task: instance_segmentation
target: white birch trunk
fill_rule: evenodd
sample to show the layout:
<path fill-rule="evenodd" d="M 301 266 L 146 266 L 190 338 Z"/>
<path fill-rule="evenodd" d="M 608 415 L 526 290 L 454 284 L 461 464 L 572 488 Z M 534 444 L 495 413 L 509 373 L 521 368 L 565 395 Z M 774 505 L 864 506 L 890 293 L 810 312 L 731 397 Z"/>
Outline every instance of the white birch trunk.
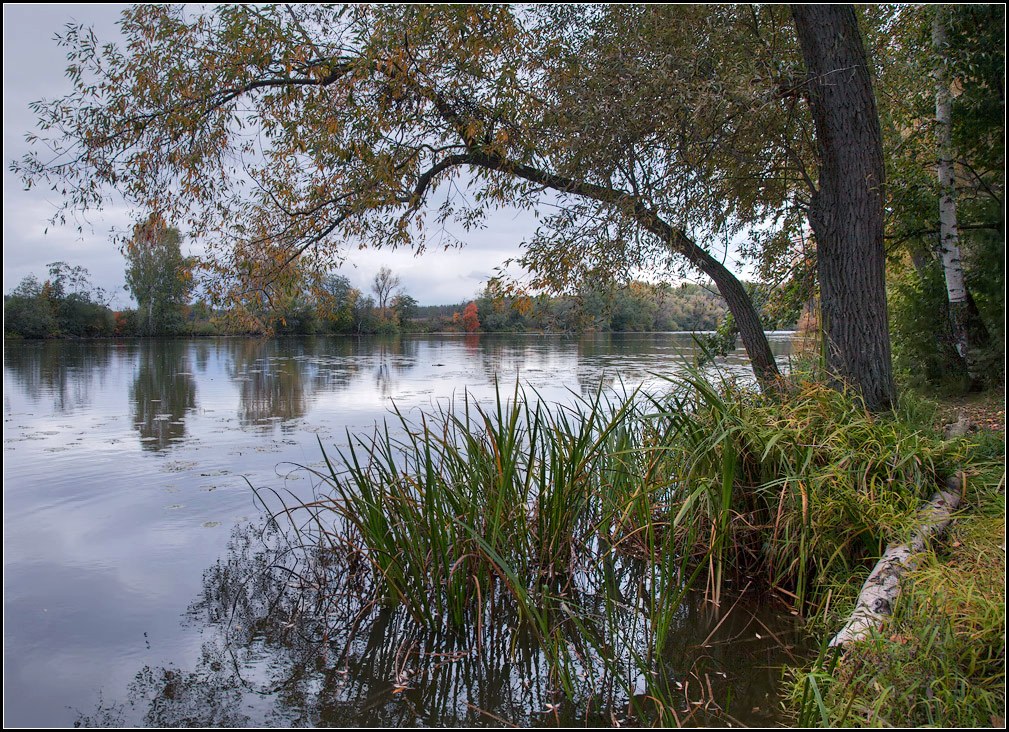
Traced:
<path fill-rule="evenodd" d="M 937 58 L 936 73 L 936 119 L 939 142 L 938 159 L 940 240 L 940 252 L 944 271 L 956 350 L 965 363 L 968 358 L 968 338 L 965 323 L 967 296 L 960 253 L 956 207 L 955 176 L 952 154 L 952 98 L 949 79 L 945 71 L 945 50 L 947 39 L 943 8 L 938 5 L 933 19 L 932 38 Z"/>
<path fill-rule="evenodd" d="M 829 643 L 830 647 L 841 646 L 864 639 L 874 630 L 878 630 L 885 618 L 890 615 L 899 592 L 899 582 L 903 574 L 916 566 L 914 556 L 924 549 L 929 538 L 941 534 L 950 522 L 952 513 L 959 504 L 963 480 L 958 476 L 947 480 L 946 489 L 937 492 L 921 511 L 921 523 L 909 542 L 905 544 L 889 545 L 863 586 L 857 600 L 855 608 L 844 626 Z"/>

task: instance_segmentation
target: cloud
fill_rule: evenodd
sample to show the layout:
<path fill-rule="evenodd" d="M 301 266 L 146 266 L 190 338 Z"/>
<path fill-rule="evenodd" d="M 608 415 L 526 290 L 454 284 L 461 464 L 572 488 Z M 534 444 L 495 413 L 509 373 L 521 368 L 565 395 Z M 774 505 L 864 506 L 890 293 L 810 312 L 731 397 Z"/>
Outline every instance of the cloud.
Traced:
<path fill-rule="evenodd" d="M 9 163 L 30 151 L 24 135 L 34 128 L 35 118 L 29 107 L 30 102 L 44 98 L 57 98 L 70 90 L 69 82 L 64 75 L 67 57 L 53 39 L 72 21 L 94 26 L 100 40 L 118 37 L 116 22 L 123 5 L 83 6 L 23 6 L 4 6 L 3 15 L 4 182 L 3 187 L 3 288 L 6 293 L 27 275 L 44 276 L 48 262 L 61 260 L 85 267 L 91 273 L 94 284 L 118 295 L 118 304 L 125 305 L 130 299 L 122 290 L 124 263 L 111 239 L 110 228 L 129 226 L 128 210 L 121 206 L 112 206 L 81 221 L 81 232 L 77 231 L 78 221 L 62 226 L 48 223 L 56 210 L 56 194 L 44 187 L 25 190 L 19 178 L 9 170 Z"/>

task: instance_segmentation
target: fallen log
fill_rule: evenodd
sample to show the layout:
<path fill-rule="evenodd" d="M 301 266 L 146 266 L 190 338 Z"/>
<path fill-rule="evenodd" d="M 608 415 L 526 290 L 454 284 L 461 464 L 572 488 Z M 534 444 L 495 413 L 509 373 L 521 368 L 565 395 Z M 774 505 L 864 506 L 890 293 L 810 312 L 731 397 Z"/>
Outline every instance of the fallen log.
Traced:
<path fill-rule="evenodd" d="M 922 508 L 920 513 L 921 523 L 907 544 L 889 545 L 861 589 L 855 608 L 842 628 L 828 644 L 833 648 L 866 638 L 872 630 L 880 627 L 885 617 L 889 616 L 899 593 L 900 580 L 905 572 L 915 567 L 915 555 L 924 549 L 929 539 L 942 533 L 951 521 L 952 514 L 959 505 L 963 489 L 963 478 L 961 473 L 946 480 L 946 490 L 940 490 Z"/>

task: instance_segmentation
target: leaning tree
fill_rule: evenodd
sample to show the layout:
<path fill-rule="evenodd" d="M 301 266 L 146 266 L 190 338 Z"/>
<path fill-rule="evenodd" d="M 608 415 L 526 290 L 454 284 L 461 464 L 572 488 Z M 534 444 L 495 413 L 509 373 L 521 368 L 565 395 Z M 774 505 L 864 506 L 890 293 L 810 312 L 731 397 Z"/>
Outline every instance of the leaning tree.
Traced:
<path fill-rule="evenodd" d="M 795 229 L 813 191 L 814 213 L 850 203 L 822 193 L 832 164 L 815 165 L 828 148 L 816 114 L 818 147 L 813 147 L 809 110 L 793 87 L 806 87 L 794 27 L 780 8 L 622 6 L 519 8 L 507 6 L 242 6 L 219 6 L 196 16 L 183 7 L 137 6 L 123 13 L 124 46 L 101 45 L 81 27 L 64 35 L 74 90 L 63 99 L 38 103 L 39 135 L 57 157 L 30 155 L 15 166 L 31 184 L 44 180 L 65 193 L 68 209 L 101 205 L 112 187 L 133 204 L 180 222 L 209 246 L 213 294 L 224 295 L 270 279 L 295 259 L 341 260 L 352 245 L 423 247 L 430 214 L 476 227 L 491 206 L 557 207 L 521 258 L 544 286 L 563 287 L 573 276 L 624 273 L 679 261 L 711 278 L 727 301 L 759 380 L 769 384 L 778 372 L 756 311 L 741 282 L 726 265 L 727 243 L 776 219 L 781 230 Z M 856 354 L 845 345 L 832 365 L 840 376 L 862 388 Z M 804 44 L 802 49 L 813 75 L 808 96 L 816 113 L 818 67 Z M 850 283 L 853 290 L 882 284 L 868 279 Z M 845 293 L 827 285 L 824 299 Z"/>

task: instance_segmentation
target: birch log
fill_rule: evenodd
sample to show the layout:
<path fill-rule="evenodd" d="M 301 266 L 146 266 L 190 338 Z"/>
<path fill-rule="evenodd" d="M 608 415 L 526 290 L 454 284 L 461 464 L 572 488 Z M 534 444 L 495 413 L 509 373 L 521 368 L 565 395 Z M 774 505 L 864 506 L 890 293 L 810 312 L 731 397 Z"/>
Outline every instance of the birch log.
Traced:
<path fill-rule="evenodd" d="M 929 539 L 942 533 L 951 521 L 951 516 L 960 503 L 963 483 L 962 474 L 946 480 L 946 490 L 939 490 L 920 512 L 921 523 L 908 543 L 897 545 L 889 545 L 863 586 L 857 600 L 855 608 L 844 626 L 828 644 L 832 647 L 841 646 L 866 638 L 872 629 L 879 629 L 885 617 L 890 615 L 899 592 L 899 582 L 903 574 L 916 566 L 914 556 L 924 549 Z"/>

